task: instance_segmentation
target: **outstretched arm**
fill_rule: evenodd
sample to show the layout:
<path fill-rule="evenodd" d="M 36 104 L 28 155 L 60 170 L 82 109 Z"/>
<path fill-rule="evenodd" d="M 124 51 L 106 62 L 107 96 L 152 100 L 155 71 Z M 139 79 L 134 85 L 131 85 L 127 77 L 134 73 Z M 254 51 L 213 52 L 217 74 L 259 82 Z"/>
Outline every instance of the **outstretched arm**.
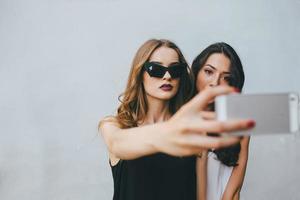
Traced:
<path fill-rule="evenodd" d="M 109 150 L 110 154 L 119 159 L 133 159 L 158 152 L 162 152 L 176 156 L 186 156 L 196 154 L 202 151 L 203 148 L 218 148 L 231 145 L 239 141 L 240 139 L 236 137 L 212 137 L 202 134 L 205 132 L 229 132 L 237 130 L 249 129 L 251 124 L 251 120 L 237 120 L 222 122 L 209 119 L 213 113 L 208 113 L 203 111 L 209 102 L 219 95 L 228 94 L 234 92 L 234 88 L 226 86 L 219 86 L 212 89 L 206 90 L 197 95 L 185 105 L 181 107 L 171 119 L 165 122 L 133 128 L 123 129 L 119 128 L 117 122 L 109 121 L 105 120 L 100 126 L 100 131 Z"/>

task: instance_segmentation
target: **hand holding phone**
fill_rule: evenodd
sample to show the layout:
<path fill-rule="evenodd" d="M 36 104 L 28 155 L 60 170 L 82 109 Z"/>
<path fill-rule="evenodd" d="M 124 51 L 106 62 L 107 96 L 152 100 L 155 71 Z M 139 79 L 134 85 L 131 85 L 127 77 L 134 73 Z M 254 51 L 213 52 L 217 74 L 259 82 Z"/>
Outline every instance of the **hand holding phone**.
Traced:
<path fill-rule="evenodd" d="M 251 130 L 235 132 L 229 134 L 236 135 L 247 135 L 270 134 L 281 134 L 291 133 L 299 131 L 298 108 L 299 110 L 299 96 L 295 93 L 278 93 L 276 94 L 241 94 L 225 95 L 217 97 L 215 101 L 215 107 L 218 120 L 243 119 L 252 119 L 256 122 L 256 126 Z"/>

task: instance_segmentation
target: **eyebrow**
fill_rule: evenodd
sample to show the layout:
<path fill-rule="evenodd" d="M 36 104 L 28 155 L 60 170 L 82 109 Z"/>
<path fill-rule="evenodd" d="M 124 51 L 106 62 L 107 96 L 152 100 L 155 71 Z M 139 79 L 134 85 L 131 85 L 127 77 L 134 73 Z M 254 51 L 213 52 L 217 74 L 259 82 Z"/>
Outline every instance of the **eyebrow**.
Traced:
<path fill-rule="evenodd" d="M 214 70 L 217 70 L 215 67 L 210 64 L 205 64 L 205 66 L 209 66 L 210 67 Z M 227 71 L 228 72 L 222 72 L 225 74 L 231 74 L 231 73 Z"/>
<path fill-rule="evenodd" d="M 170 66 L 175 64 L 179 64 L 181 62 L 177 61 L 175 62 L 173 62 L 169 64 Z"/>

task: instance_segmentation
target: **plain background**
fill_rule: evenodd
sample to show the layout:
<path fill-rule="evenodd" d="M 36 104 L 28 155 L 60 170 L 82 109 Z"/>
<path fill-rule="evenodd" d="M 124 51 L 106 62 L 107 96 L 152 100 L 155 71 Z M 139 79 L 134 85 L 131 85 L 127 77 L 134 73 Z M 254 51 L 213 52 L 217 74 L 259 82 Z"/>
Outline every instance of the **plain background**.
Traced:
<path fill-rule="evenodd" d="M 197 54 L 211 43 L 223 41 L 232 45 L 241 57 L 246 72 L 245 93 L 300 91 L 300 39 L 300 0 L 281 1 L 277 0 L 230 1 L 170 0 L 161 1 L 157 0 L 146 1 L 136 0 L 121 1 L 117 0 L 0 0 L 0 200 L 7 200 L 100 200 L 112 199 L 113 185 L 104 142 L 97 132 L 97 122 L 103 117 L 114 113 L 118 104 L 117 97 L 124 90 L 132 59 L 139 46 L 149 38 L 167 38 L 177 43 L 190 63 Z M 251 138 L 249 164 L 242 192 L 242 200 L 288 199 L 293 200 L 300 199 L 300 150 L 300 137 L 296 135 L 255 137 Z"/>

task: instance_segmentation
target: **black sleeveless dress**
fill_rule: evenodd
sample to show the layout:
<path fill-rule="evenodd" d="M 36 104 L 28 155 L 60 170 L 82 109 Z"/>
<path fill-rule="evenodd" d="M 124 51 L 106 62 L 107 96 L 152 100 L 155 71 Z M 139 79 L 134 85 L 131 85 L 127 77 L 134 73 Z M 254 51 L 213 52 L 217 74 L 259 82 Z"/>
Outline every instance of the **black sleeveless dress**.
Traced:
<path fill-rule="evenodd" d="M 152 155 L 143 157 L 133 160 L 120 160 L 117 165 L 111 167 L 114 181 L 114 193 L 113 200 L 196 200 L 196 157 L 186 157 L 182 158 L 170 156 L 162 153 Z"/>

